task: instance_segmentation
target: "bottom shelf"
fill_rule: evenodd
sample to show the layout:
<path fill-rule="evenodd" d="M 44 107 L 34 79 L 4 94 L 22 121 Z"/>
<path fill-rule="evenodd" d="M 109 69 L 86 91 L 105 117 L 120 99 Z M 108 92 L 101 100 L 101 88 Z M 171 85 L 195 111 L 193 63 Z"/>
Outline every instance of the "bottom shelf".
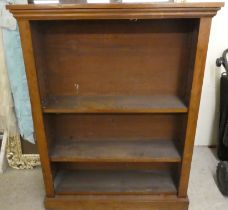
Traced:
<path fill-rule="evenodd" d="M 106 170 L 61 170 L 56 174 L 55 185 L 55 191 L 57 195 L 66 195 L 101 194 L 153 194 L 157 195 L 162 194 L 176 194 L 177 192 L 176 188 L 169 170 L 159 170 L 127 171 L 122 171 L 116 170 L 112 171 Z"/>

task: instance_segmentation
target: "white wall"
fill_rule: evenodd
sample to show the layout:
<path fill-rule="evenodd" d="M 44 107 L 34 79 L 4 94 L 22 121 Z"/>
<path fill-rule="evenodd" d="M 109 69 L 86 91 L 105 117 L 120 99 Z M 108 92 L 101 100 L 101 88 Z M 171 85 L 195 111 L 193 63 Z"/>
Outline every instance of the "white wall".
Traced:
<path fill-rule="evenodd" d="M 219 83 L 221 71 L 220 69 L 216 67 L 215 62 L 217 58 L 221 56 L 223 51 L 228 47 L 228 0 L 224 0 L 226 6 L 220 10 L 217 15 L 213 18 L 210 38 L 208 51 L 205 71 L 205 75 L 203 85 L 201 101 L 198 121 L 196 134 L 195 145 L 212 145 L 216 144 L 217 140 L 217 133 L 219 114 Z M 194 2 L 197 0 L 188 0 L 188 2 Z M 210 0 L 215 1 L 217 0 Z"/>

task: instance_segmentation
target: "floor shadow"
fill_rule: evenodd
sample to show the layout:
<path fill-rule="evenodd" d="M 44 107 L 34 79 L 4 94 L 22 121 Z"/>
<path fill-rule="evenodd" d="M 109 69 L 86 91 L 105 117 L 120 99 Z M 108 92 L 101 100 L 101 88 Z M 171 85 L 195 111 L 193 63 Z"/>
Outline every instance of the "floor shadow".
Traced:
<path fill-rule="evenodd" d="M 216 147 L 214 148 L 209 148 L 209 150 L 217 160 L 219 160 L 217 154 L 217 148 Z"/>

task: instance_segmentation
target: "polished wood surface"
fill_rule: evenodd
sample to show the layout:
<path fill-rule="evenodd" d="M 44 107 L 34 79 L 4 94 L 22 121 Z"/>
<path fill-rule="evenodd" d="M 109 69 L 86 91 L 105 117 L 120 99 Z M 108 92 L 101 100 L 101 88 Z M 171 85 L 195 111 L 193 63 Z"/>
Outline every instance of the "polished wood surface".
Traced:
<path fill-rule="evenodd" d="M 113 171 L 109 170 L 103 171 L 102 170 L 96 171 L 92 171 L 88 170 L 80 171 L 65 170 L 63 171 L 59 171 L 55 179 L 55 187 L 57 195 L 62 195 L 77 194 L 81 195 L 86 194 L 108 194 L 112 195 L 117 194 L 136 194 L 140 195 L 147 194 L 176 194 L 176 189 L 169 171 L 158 170 L 152 171 Z"/>
<path fill-rule="evenodd" d="M 57 162 L 180 162 L 181 160 L 180 156 L 173 142 L 169 140 L 132 140 L 127 141 L 119 139 L 115 140 L 82 140 L 84 141 L 69 139 L 65 139 L 56 141 L 54 146 L 50 154 L 51 160 Z"/>
<path fill-rule="evenodd" d="M 44 20 L 53 19 L 57 20 L 66 19 L 153 19 L 176 18 L 191 18 L 210 17 L 214 16 L 217 12 L 224 4 L 220 2 L 207 2 L 205 3 L 132 3 L 125 3 L 95 4 L 87 4 L 89 3 L 81 4 L 43 4 L 37 5 L 33 4 L 27 5 L 13 5 L 7 6 L 17 19 L 22 19 L 39 20 L 46 19 Z"/>
<path fill-rule="evenodd" d="M 88 4 L 81 0 L 70 4 L 20 5 L 12 5 L 6 6 L 18 20 L 29 88 L 38 148 L 40 154 L 46 191 L 45 208 L 51 210 L 81 210 L 88 209 L 111 210 L 117 209 L 130 210 L 142 209 L 147 210 L 188 210 L 187 191 L 200 99 L 211 22 L 212 18 L 224 3 L 190 3 L 182 4 L 174 3 L 130 4 L 113 2 L 109 4 Z"/>

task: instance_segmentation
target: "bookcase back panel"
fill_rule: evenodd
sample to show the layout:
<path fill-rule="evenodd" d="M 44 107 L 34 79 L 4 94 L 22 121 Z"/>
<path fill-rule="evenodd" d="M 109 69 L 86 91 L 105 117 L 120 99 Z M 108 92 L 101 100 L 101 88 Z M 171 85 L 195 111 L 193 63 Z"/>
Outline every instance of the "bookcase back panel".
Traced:
<path fill-rule="evenodd" d="M 117 139 L 130 140 L 157 140 L 161 139 L 168 140 L 173 140 L 183 138 L 183 136 L 181 136 L 179 128 L 184 126 L 185 118 L 185 114 L 174 115 L 170 114 L 155 114 L 151 115 L 143 114 L 79 114 L 76 115 L 72 114 L 46 114 L 46 121 L 49 120 L 48 127 L 45 128 L 53 135 L 49 135 L 56 139 L 65 139 L 70 140 L 68 139 L 87 140 L 113 140 Z"/>
<path fill-rule="evenodd" d="M 139 20 L 135 21 L 125 20 L 57 21 L 31 21 L 32 34 L 37 68 L 42 98 L 55 95 L 66 96 L 110 95 L 164 95 L 162 94 L 183 96 L 189 68 L 189 59 L 191 52 L 191 38 L 192 32 L 196 26 L 196 21 L 193 19 L 184 19 L 176 20 L 168 19 L 166 20 Z"/>
<path fill-rule="evenodd" d="M 110 162 L 106 163 L 102 162 L 92 162 L 92 161 L 88 163 L 68 162 L 61 163 L 63 162 L 52 163 L 53 166 L 57 168 L 57 170 L 62 170 L 60 169 L 67 170 L 115 170 L 152 170 L 169 170 L 174 173 L 178 172 L 177 171 L 177 164 L 173 163 L 156 163 L 152 162 L 146 163 L 141 163 L 133 162 L 135 163 L 127 162 Z"/>

